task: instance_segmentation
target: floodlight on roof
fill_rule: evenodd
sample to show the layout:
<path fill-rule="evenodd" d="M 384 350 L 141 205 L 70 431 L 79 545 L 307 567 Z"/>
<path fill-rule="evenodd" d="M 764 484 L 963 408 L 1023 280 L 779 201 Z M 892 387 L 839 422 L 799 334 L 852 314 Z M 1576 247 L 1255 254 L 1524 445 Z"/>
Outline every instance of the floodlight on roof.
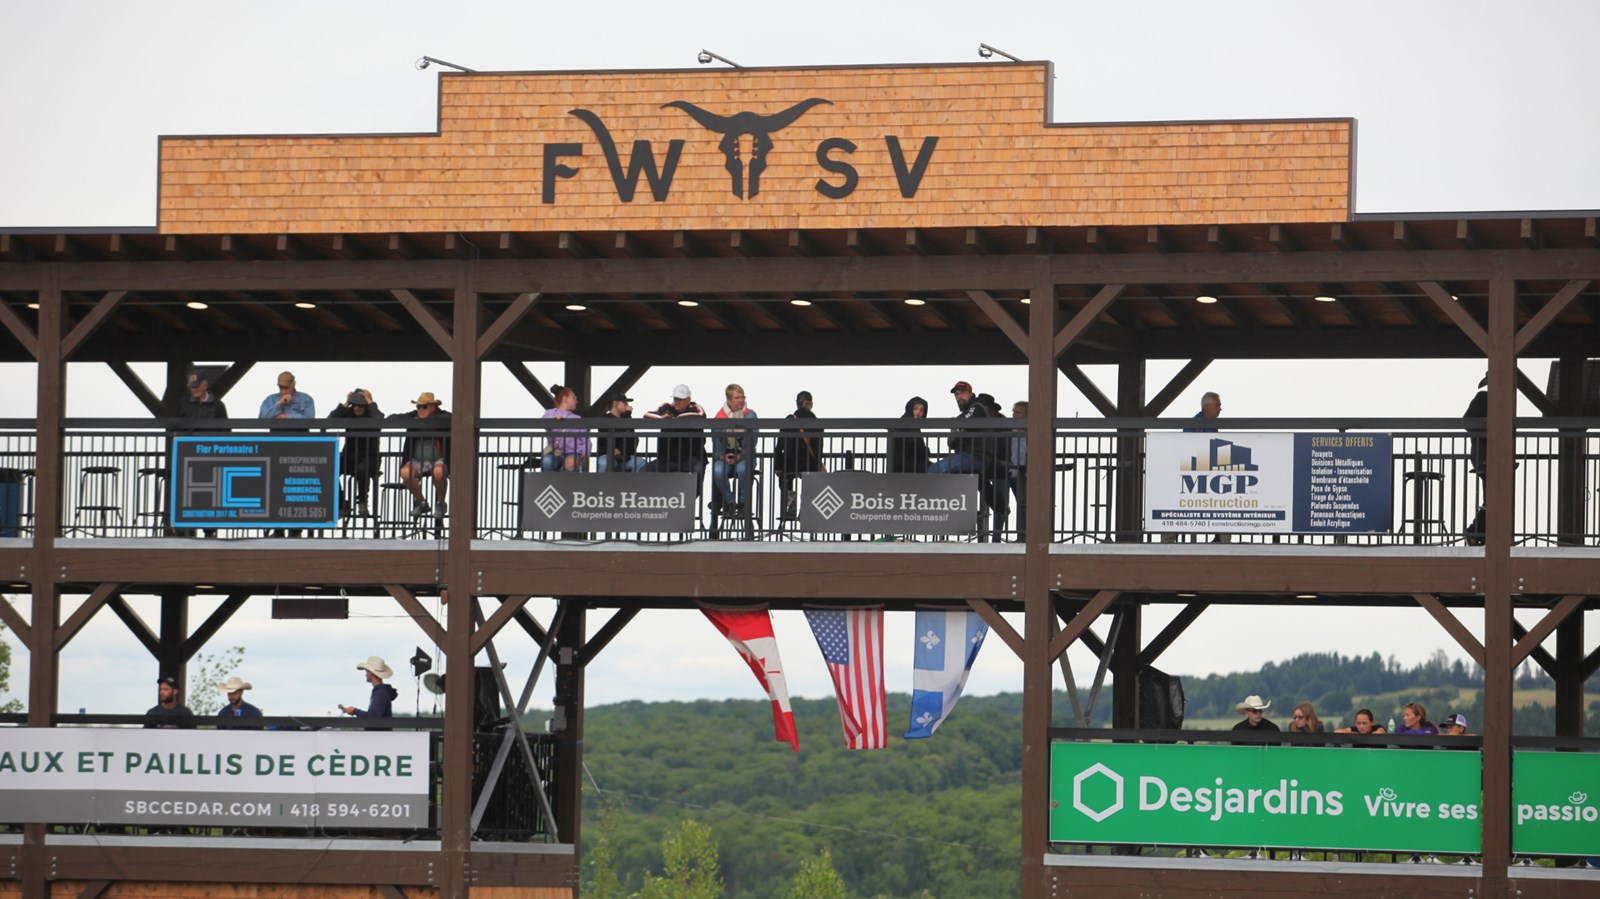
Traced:
<path fill-rule="evenodd" d="M 416 60 L 414 64 L 417 70 L 426 70 L 432 65 L 439 65 L 454 69 L 467 73 L 473 73 L 475 70 L 430 56 L 424 55 Z"/>
<path fill-rule="evenodd" d="M 985 43 L 980 43 L 978 49 L 978 55 L 984 59 L 989 59 L 996 55 L 1001 56 L 1012 62 L 1021 62 L 1025 61 L 1014 55 Z"/>
<path fill-rule="evenodd" d="M 697 55 L 697 61 L 703 65 L 708 65 L 715 61 L 721 62 L 733 68 L 744 68 L 741 65 L 727 58 L 706 49 L 701 49 Z"/>

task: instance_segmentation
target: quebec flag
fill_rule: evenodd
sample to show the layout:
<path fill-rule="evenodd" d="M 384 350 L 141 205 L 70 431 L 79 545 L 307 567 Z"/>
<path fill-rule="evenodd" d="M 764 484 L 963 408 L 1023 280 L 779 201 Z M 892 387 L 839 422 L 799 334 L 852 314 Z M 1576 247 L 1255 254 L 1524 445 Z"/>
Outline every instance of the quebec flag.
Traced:
<path fill-rule="evenodd" d="M 970 610 L 929 609 L 916 611 L 914 666 L 910 729 L 905 734 L 906 739 L 929 738 L 952 711 L 964 687 L 973 663 L 989 629 L 977 613 Z"/>

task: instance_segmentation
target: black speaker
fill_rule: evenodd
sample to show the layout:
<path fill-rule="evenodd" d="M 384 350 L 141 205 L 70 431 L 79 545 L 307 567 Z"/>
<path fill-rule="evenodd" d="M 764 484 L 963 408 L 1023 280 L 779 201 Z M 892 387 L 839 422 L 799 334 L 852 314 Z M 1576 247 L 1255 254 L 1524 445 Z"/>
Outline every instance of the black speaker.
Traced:
<path fill-rule="evenodd" d="M 1177 730 L 1182 728 L 1186 701 L 1180 677 L 1169 675 L 1150 666 L 1139 671 L 1138 680 L 1139 704 L 1138 724 L 1141 729 Z"/>

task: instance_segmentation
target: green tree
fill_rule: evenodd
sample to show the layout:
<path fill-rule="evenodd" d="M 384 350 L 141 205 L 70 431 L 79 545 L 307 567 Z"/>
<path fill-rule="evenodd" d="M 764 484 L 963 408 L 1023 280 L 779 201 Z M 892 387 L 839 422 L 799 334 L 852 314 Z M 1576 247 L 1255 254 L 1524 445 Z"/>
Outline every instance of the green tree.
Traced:
<path fill-rule="evenodd" d="M 225 700 L 225 696 L 217 689 L 217 685 L 228 679 L 242 663 L 246 648 L 232 645 L 216 654 L 197 654 L 194 661 L 194 672 L 189 682 L 185 704 L 198 716 L 214 716 Z"/>
<path fill-rule="evenodd" d="M 787 899 L 846 899 L 848 892 L 846 885 L 834 866 L 831 851 L 825 846 L 817 856 L 803 860 L 790 888 Z"/>
<path fill-rule="evenodd" d="M 718 848 L 708 825 L 686 819 L 664 842 L 662 848 L 664 874 L 660 878 L 647 873 L 638 899 L 719 899 L 723 894 Z"/>
<path fill-rule="evenodd" d="M 582 893 L 595 899 L 629 899 L 616 870 L 615 847 L 624 801 L 614 796 L 602 798 L 592 840 L 588 848 L 590 871 L 589 882 Z"/>
<path fill-rule="evenodd" d="M 10 646 L 0 639 L 0 697 L 4 697 L 9 688 L 9 673 L 11 657 Z M 23 711 L 23 704 L 18 698 L 0 703 L 0 713 L 14 713 Z M 5 631 L 4 627 L 0 625 L 0 635 Z"/>

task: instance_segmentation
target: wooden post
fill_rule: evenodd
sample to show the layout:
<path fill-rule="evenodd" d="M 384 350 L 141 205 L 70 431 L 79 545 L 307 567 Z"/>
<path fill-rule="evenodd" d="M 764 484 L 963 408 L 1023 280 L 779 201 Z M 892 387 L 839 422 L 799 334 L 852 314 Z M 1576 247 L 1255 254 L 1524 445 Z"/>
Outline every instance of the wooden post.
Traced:
<path fill-rule="evenodd" d="M 186 678 L 186 666 L 187 658 L 184 652 L 184 644 L 188 634 L 188 594 L 184 589 L 163 591 L 160 595 L 157 666 L 157 677 L 170 675 L 177 678 L 180 691 L 180 703 L 187 704 L 190 690 Z M 150 687 L 153 693 L 155 687 L 153 682 Z"/>
<path fill-rule="evenodd" d="M 1550 672 L 1555 681 L 1555 733 L 1559 736 L 1582 737 L 1585 717 L 1584 686 L 1581 670 L 1584 653 L 1583 612 L 1580 608 L 1557 628 L 1555 649 L 1556 671 Z M 1557 501 L 1557 543 L 1566 546 L 1581 546 L 1584 542 L 1584 511 L 1589 489 L 1585 460 L 1585 439 L 1576 436 L 1561 438 L 1558 447 Z M 1562 417 L 1577 417 L 1583 415 L 1584 379 L 1587 362 L 1583 355 L 1569 355 L 1560 358 L 1558 371 L 1559 413 Z"/>
<path fill-rule="evenodd" d="M 453 340 L 453 367 L 450 478 L 450 512 L 445 583 L 451 594 L 446 610 L 445 652 L 453 677 L 447 678 L 443 768 L 443 796 L 440 818 L 442 862 L 438 885 L 441 899 L 469 899 L 467 871 L 470 865 L 475 682 L 471 644 L 473 626 L 472 609 L 476 578 L 471 566 L 471 546 L 476 519 L 477 421 L 480 409 L 480 365 L 476 351 L 480 303 L 473 285 L 473 262 L 467 261 L 460 264 L 454 293 Z"/>
<path fill-rule="evenodd" d="M 1054 459 L 1057 382 L 1055 339 L 1057 303 L 1049 256 L 1041 256 L 1037 264 L 1029 316 L 1028 347 L 1029 368 L 1028 465 L 1028 497 L 1023 585 L 1025 638 L 1024 647 L 1021 845 L 1021 895 L 1027 899 L 1045 899 L 1053 894 L 1043 858 L 1048 850 L 1049 784 L 1049 729 L 1052 717 L 1051 614 L 1050 549 L 1055 528 Z"/>
<path fill-rule="evenodd" d="M 1511 791 L 1512 681 L 1511 650 L 1513 645 L 1511 549 L 1514 505 L 1514 420 L 1516 399 L 1515 364 L 1515 281 L 1498 276 L 1490 281 L 1487 338 L 1489 409 L 1487 419 L 1486 528 L 1484 553 L 1485 669 L 1483 764 L 1483 841 L 1482 872 L 1486 896 L 1506 896 L 1511 848 Z"/>
<path fill-rule="evenodd" d="M 564 728 L 556 732 L 559 738 L 555 761 L 556 779 L 549 787 L 555 798 L 559 841 L 573 846 L 577 859 L 582 820 L 584 671 L 585 661 L 583 647 L 586 630 L 585 600 L 580 597 L 560 600 L 567 605 L 556 640 L 554 663 L 554 702 L 564 716 Z"/>
<path fill-rule="evenodd" d="M 1121 607 L 1123 619 L 1115 644 L 1107 649 L 1111 652 L 1109 668 L 1112 681 L 1112 715 L 1113 727 L 1138 727 L 1138 660 L 1142 647 L 1142 603 L 1128 602 Z M 1119 431 L 1113 489 L 1115 500 L 1115 542 L 1139 542 L 1142 538 L 1142 475 L 1141 458 L 1143 432 L 1135 430 Z M 1130 359 L 1118 363 L 1117 412 L 1119 417 L 1139 417 L 1143 413 L 1146 388 L 1146 362 L 1141 359 Z"/>
<path fill-rule="evenodd" d="M 592 387 L 592 367 L 586 362 L 575 360 L 568 360 L 564 365 L 564 385 L 573 389 L 577 396 L 579 415 L 591 404 L 596 402 L 597 398 L 591 395 Z"/>

